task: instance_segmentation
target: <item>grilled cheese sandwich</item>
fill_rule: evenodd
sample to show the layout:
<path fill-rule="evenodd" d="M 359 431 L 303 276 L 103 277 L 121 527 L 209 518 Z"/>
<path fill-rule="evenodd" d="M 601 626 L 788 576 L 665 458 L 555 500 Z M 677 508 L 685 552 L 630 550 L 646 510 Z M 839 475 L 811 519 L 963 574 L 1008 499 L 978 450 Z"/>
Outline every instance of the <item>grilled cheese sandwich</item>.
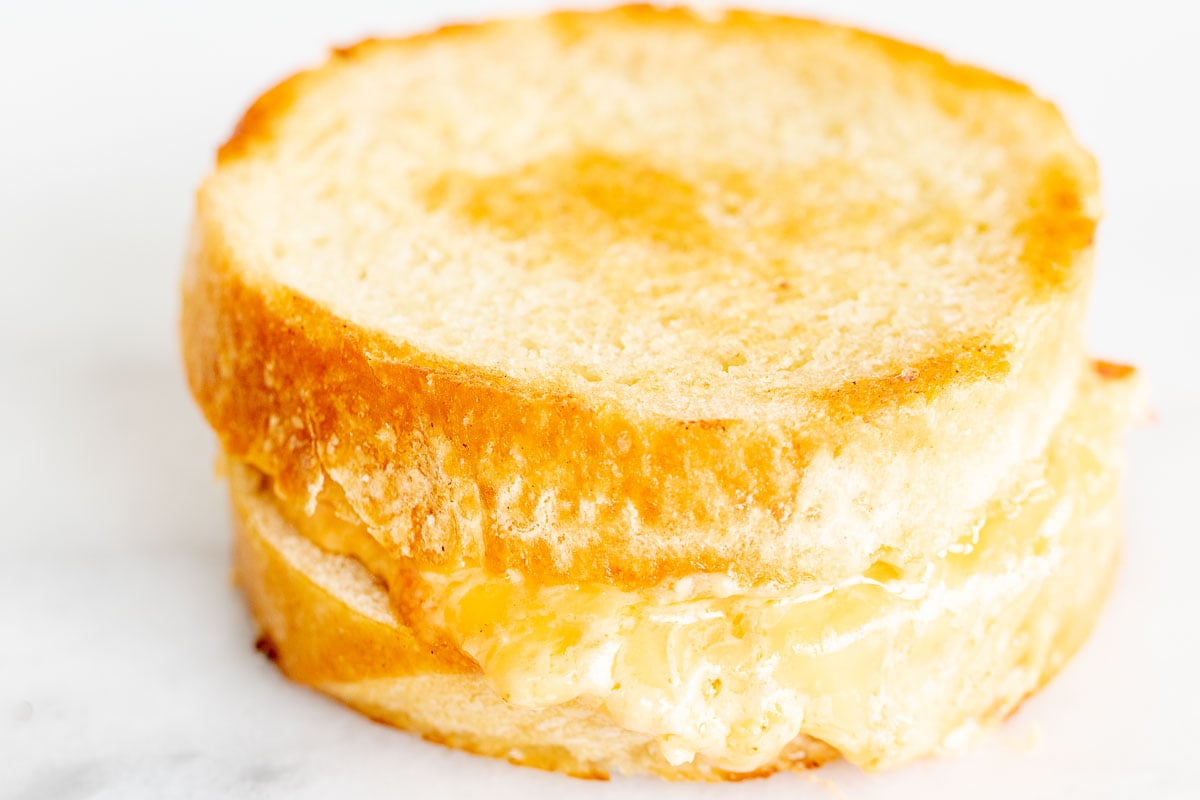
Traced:
<path fill-rule="evenodd" d="M 583 776 L 642 771 L 679 779 L 724 779 L 815 766 L 838 754 L 865 768 L 887 767 L 957 746 L 1048 680 L 1086 636 L 1109 584 L 1119 543 L 1119 440 L 1129 417 L 1136 375 L 1085 357 L 1082 336 L 1098 200 L 1094 165 L 1051 105 L 1016 83 L 885 38 L 811 21 L 733 11 L 717 16 L 636 7 L 458 27 L 407 39 L 363 42 L 273 88 L 250 108 L 201 189 L 183 288 L 184 359 L 192 391 L 220 439 L 234 503 L 237 572 L 269 651 L 287 674 L 373 716 L 453 746 Z"/>

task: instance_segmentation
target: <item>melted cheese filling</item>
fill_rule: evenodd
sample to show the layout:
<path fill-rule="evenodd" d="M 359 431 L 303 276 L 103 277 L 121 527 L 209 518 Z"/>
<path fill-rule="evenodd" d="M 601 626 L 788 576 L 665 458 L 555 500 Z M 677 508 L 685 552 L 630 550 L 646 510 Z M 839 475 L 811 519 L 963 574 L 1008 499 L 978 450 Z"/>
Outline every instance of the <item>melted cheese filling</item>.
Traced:
<path fill-rule="evenodd" d="M 675 764 L 700 756 L 725 769 L 750 770 L 771 761 L 800 733 L 828 742 L 851 761 L 870 768 L 899 762 L 953 746 L 982 722 L 1003 716 L 1056 670 L 1082 638 L 1079 613 L 1089 622 L 1116 555 L 1115 477 L 1094 450 L 1078 413 L 1062 427 L 1050 448 L 1041 476 L 1028 482 L 1018 496 L 996 503 L 968 536 L 931 561 L 899 567 L 879 562 L 866 574 L 836 586 L 790 593 L 729 593 L 718 581 L 682 581 L 653 592 L 633 592 L 599 584 L 531 585 L 515 575 L 492 576 L 477 568 L 424 574 L 433 622 L 478 663 L 494 690 L 513 704 L 540 707 L 581 699 L 600 705 L 621 726 L 660 737 L 664 755 Z"/>
<path fill-rule="evenodd" d="M 769 587 L 740 588 L 720 576 L 701 576 L 638 592 L 600 584 L 541 585 L 474 567 L 447 572 L 421 571 L 404 582 L 404 591 L 418 599 L 413 613 L 473 659 L 496 692 L 512 704 L 542 708 L 576 700 L 603 709 L 619 726 L 654 736 L 672 764 L 701 758 L 725 770 L 752 770 L 774 760 L 800 733 L 825 741 L 857 765 L 877 768 L 954 747 L 983 723 L 1002 717 L 1055 672 L 1086 636 L 1115 561 L 1118 526 L 1116 438 L 1125 418 L 1108 399 L 1101 381 L 1090 379 L 1038 465 L 1031 465 L 1018 491 L 996 502 L 957 544 L 923 562 L 894 565 L 881 560 L 869 571 L 834 586 L 773 590 Z M 303 533 L 327 549 L 352 553 L 383 578 L 391 564 L 361 527 L 335 524 L 320 512 L 296 523 Z"/>

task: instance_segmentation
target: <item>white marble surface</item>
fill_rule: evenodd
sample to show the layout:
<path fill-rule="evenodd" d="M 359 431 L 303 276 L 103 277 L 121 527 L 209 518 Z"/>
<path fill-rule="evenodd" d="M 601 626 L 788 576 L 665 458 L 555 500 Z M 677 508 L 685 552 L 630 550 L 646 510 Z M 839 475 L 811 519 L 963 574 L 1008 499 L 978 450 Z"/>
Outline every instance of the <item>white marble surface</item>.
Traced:
<path fill-rule="evenodd" d="M 803 8 L 929 43 L 1032 82 L 1062 104 L 1103 165 L 1108 215 L 1101 232 L 1091 338 L 1099 353 L 1141 363 L 1152 382 L 1159 423 L 1132 436 L 1127 557 L 1115 596 L 1093 640 L 1053 685 L 968 756 L 871 777 L 839 764 L 816 773 L 722 787 L 666 786 L 650 781 L 578 782 L 451 752 L 378 726 L 283 680 L 253 648 L 253 631 L 228 580 L 225 502 L 210 470 L 213 442 L 186 395 L 175 355 L 175 286 L 192 189 L 239 109 L 271 80 L 318 56 L 324 44 L 479 13 L 487 4 L 440 12 L 396 2 L 208 3 L 5 3 L 0 6 L 0 492 L 0 799 L 116 798 L 529 797 L 1167 798 L 1200 796 L 1192 777 L 1200 709 L 1196 679 L 1200 526 L 1194 513 L 1200 469 L 1199 325 L 1200 243 L 1197 18 L 1183 2 L 807 3 Z"/>

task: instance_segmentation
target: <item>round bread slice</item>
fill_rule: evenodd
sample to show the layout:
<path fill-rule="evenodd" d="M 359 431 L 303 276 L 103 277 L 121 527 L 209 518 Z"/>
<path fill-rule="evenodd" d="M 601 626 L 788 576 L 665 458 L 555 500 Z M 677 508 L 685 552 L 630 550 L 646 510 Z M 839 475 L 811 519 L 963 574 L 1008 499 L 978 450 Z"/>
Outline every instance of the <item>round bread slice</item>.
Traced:
<path fill-rule="evenodd" d="M 717 16 L 638 7 L 448 28 L 408 39 L 363 42 L 274 87 L 249 109 L 201 189 L 183 293 L 183 348 L 191 388 L 228 452 L 271 475 L 280 491 L 299 503 L 328 502 L 345 518 L 362 520 L 385 546 L 426 566 L 475 564 L 545 580 L 601 580 L 634 587 L 704 571 L 727 574 L 744 583 L 826 582 L 932 553 L 954 541 L 1017 466 L 1041 453 L 1077 382 L 1097 190 L 1094 166 L 1051 105 L 1014 82 L 878 36 L 815 22 L 735 11 Z"/>

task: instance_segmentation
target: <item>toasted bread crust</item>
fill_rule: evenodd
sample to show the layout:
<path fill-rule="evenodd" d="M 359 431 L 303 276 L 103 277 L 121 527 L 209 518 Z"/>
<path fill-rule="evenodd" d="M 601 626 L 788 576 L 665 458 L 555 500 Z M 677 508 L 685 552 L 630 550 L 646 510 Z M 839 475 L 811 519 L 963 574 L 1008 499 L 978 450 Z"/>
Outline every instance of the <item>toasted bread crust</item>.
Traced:
<path fill-rule="evenodd" d="M 1052 427 L 1066 398 L 1052 381 L 1025 405 L 1017 378 L 996 384 L 979 378 L 1008 363 L 1009 348 L 962 342 L 916 368 L 946 383 L 940 387 L 898 375 L 847 387 L 824 398 L 829 411 L 791 426 L 768 426 L 740 420 L 635 419 L 610 409 L 588 407 L 571 396 L 533 393 L 506 377 L 433 360 L 339 319 L 324 308 L 284 287 L 261 288 L 246 282 L 213 233 L 200 230 L 185 279 L 182 321 L 186 373 L 193 393 L 228 453 L 274 476 L 280 491 L 299 503 L 319 495 L 347 519 L 360 519 L 394 552 L 430 564 L 482 563 L 497 573 L 514 568 L 536 579 L 608 580 L 634 588 L 700 572 L 724 572 L 748 584 L 833 579 L 864 570 L 880 550 L 915 555 L 957 537 L 959 516 L 966 517 L 994 491 L 1008 469 L 1000 465 L 986 490 L 963 483 L 958 505 L 939 497 L 880 531 L 880 538 L 846 542 L 844 553 L 830 551 L 827 541 L 843 533 L 818 512 L 805 517 L 796 500 L 807 484 L 820 485 L 838 465 L 812 465 L 813 456 L 838 452 L 844 465 L 856 455 L 868 470 L 895 447 L 889 441 L 855 438 L 854 433 L 891 428 L 931 465 L 1009 463 L 1003 440 L 992 432 Z M 1065 359 L 1078 311 L 1043 320 L 1050 330 L 1018 374 L 1032 380 L 1057 371 L 1074 381 L 1075 359 Z M 950 416 L 954 407 L 981 403 L 992 411 L 974 433 L 979 449 L 958 459 L 963 444 L 931 427 L 923 415 Z M 559 499 L 551 519 L 538 522 L 538 500 L 551 490 Z M 500 498 L 515 474 L 522 477 L 522 490 Z M 1020 455 L 1032 458 L 1043 436 Z M 580 505 L 585 498 L 596 503 L 586 513 Z"/>
<path fill-rule="evenodd" d="M 425 564 L 481 563 L 495 571 L 514 569 L 541 580 L 605 580 L 636 587 L 702 571 L 727 573 L 746 583 L 826 581 L 861 572 L 876 558 L 912 558 L 948 543 L 1021 461 L 1036 456 L 1067 403 L 1078 371 L 1095 202 L 1095 175 L 1089 158 L 1080 149 L 1069 163 L 1043 163 L 1028 217 L 1019 227 L 1028 283 L 1006 323 L 991 331 L 939 341 L 921 356 L 786 399 L 789 412 L 769 418 L 674 418 L 577 395 L 558 385 L 520 380 L 498 369 L 448 359 L 350 322 L 292 288 L 254 275 L 246 255 L 232 248 L 211 195 L 202 189 L 183 291 L 183 346 L 189 384 L 226 451 L 274 476 L 280 491 L 297 502 L 319 497 L 348 519 L 362 519 L 385 547 Z M 916 65 L 948 107 L 976 88 L 1019 95 L 1047 125 L 1062 126 L 1056 111 L 1019 84 L 882 37 L 805 21 L 734 11 L 713 24 L 686 10 L 638 7 L 595 14 L 563 13 L 550 18 L 559 35 L 569 37 L 582 26 L 725 26 L 732 35 L 781 36 L 818 30 L 881 49 L 898 62 Z M 296 97 L 346 63 L 391 49 L 419 48 L 452 37 L 485 37 L 495 24 L 457 27 L 404 40 L 370 41 L 337 51 L 329 65 L 287 79 L 253 105 L 219 155 L 218 170 L 269 153 Z M 916 496 L 904 475 L 954 476 L 935 491 Z"/>

